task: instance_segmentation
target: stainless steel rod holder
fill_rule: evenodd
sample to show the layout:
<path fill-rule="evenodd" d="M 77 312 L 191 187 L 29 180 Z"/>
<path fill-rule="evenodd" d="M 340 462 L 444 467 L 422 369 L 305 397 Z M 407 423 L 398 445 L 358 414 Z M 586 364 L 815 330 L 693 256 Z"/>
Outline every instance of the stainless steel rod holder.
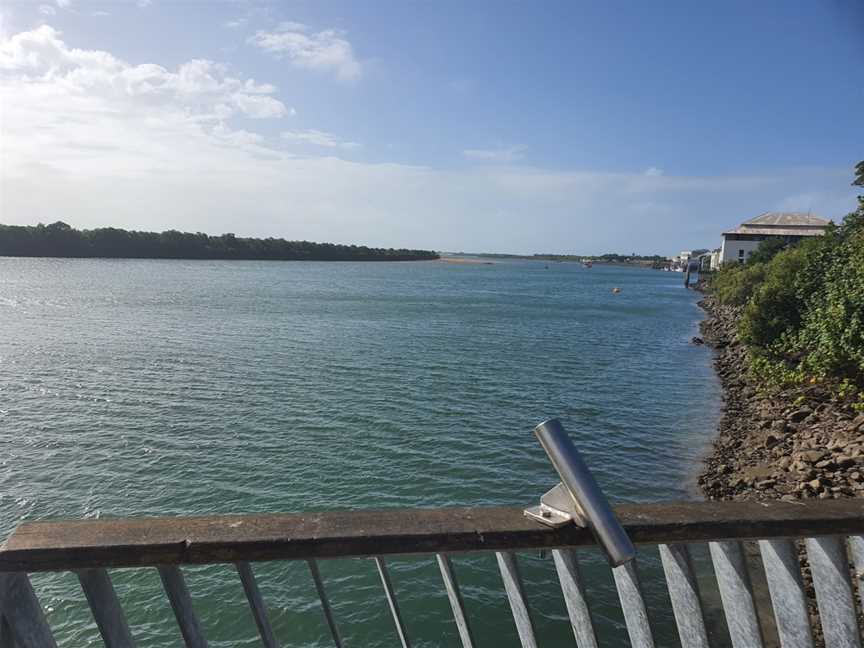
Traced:
<path fill-rule="evenodd" d="M 635 547 L 615 515 L 605 496 L 558 419 L 550 419 L 537 426 L 534 431 L 562 482 L 542 497 L 540 506 L 526 510 L 526 515 L 551 526 L 559 526 L 572 521 L 591 530 L 598 543 L 605 552 L 611 565 L 618 566 L 635 558 Z"/>

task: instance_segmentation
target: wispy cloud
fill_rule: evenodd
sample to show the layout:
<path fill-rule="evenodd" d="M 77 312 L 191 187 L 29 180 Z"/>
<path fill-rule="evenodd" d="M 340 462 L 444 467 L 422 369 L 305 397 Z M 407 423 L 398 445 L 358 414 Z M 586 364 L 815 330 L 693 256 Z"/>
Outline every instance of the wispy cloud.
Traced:
<path fill-rule="evenodd" d="M 342 140 L 333 134 L 319 130 L 311 129 L 309 130 L 297 130 L 285 131 L 281 133 L 282 139 L 287 141 L 296 142 L 327 148 L 356 149 L 362 146 L 356 142 Z"/>
<path fill-rule="evenodd" d="M 230 29 L 236 29 L 241 27 L 248 22 L 248 17 L 241 17 L 231 20 L 229 20 L 223 23 L 223 26 Z"/>
<path fill-rule="evenodd" d="M 92 11 L 92 16 L 97 17 L 103 17 L 110 16 L 110 13 L 106 11 L 102 10 L 97 10 L 93 12 Z"/>
<path fill-rule="evenodd" d="M 304 24 L 293 22 L 284 22 L 274 31 L 261 30 L 249 39 L 250 43 L 280 58 L 284 58 L 297 68 L 330 72 L 342 81 L 357 81 L 363 76 L 363 65 L 355 56 L 351 43 L 345 38 L 346 34 L 343 30 L 330 29 L 314 32 Z"/>
<path fill-rule="evenodd" d="M 50 16 L 56 14 L 56 9 L 50 5 L 43 4 L 38 6 L 38 10 L 40 14 Z"/>
<path fill-rule="evenodd" d="M 520 160 L 524 157 L 524 153 L 527 147 L 523 146 L 514 146 L 506 148 L 482 149 L 466 149 L 461 152 L 466 159 L 491 162 L 512 162 Z"/>
<path fill-rule="evenodd" d="M 642 174 L 649 177 L 656 177 L 663 176 L 665 172 L 661 169 L 656 167 L 648 167 Z"/>

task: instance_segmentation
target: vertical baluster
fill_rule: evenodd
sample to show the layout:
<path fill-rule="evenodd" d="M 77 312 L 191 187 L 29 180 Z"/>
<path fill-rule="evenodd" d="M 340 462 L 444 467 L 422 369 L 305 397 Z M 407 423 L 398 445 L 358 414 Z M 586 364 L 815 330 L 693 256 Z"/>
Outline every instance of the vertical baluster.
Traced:
<path fill-rule="evenodd" d="M 410 643 L 408 639 L 406 630 L 401 615 L 386 565 L 383 559 L 379 557 L 375 557 L 374 559 L 381 579 L 387 601 L 393 617 L 402 648 L 410 648 Z"/>
<path fill-rule="evenodd" d="M 834 537 L 820 537 L 805 539 L 808 559 L 811 570 L 826 648 L 860 648 L 861 644 L 849 571 L 849 561 L 840 538 Z"/>
<path fill-rule="evenodd" d="M 659 551 L 666 578 L 674 615 L 682 645 L 695 648 L 708 648 L 708 641 L 701 601 L 689 551 L 685 544 L 659 544 Z"/>
<path fill-rule="evenodd" d="M 436 558 L 439 566 L 453 613 L 463 648 L 473 648 L 473 639 L 460 591 L 449 556 L 442 554 L 437 554 Z"/>
<path fill-rule="evenodd" d="M 26 573 L 17 572 L 13 573 L 0 574 L 0 589 L 5 595 L 2 601 L 3 614 L 6 620 L 13 639 L 18 648 L 56 648 L 56 643 L 38 599 Z"/>
<path fill-rule="evenodd" d="M 343 645 L 337 628 L 333 614 L 316 561 L 310 558 L 307 563 L 314 582 L 317 593 L 322 606 L 323 612 L 336 648 L 342 648 Z"/>
<path fill-rule="evenodd" d="M 633 648 L 654 648 L 654 642 L 646 607 L 639 582 L 635 559 L 612 569 L 613 575 L 621 604 L 630 641 Z"/>
<path fill-rule="evenodd" d="M 789 540 L 760 540 L 759 544 L 782 648 L 813 648 L 813 643 L 806 597 L 795 545 Z"/>
<path fill-rule="evenodd" d="M 5 617 L 0 614 L 0 648 L 14 648 L 14 640 L 11 633 L 11 630 Z M 2 602 L 0 602 L 0 610 L 2 610 Z"/>
<path fill-rule="evenodd" d="M 856 583 L 860 601 L 861 610 L 864 611 L 864 536 L 852 536 L 848 538 L 849 549 L 853 564 Z"/>
<path fill-rule="evenodd" d="M 0 648 L 14 648 L 14 641 L 11 634 L 11 630 L 4 614 L 4 607 L 5 599 L 8 588 L 9 579 L 8 575 L 4 573 L 0 573 Z"/>
<path fill-rule="evenodd" d="M 106 648 L 133 648 L 135 643 L 131 636 L 123 610 L 112 585 L 110 577 L 105 569 L 87 569 L 76 572 L 92 613 L 95 619 Z"/>
<path fill-rule="evenodd" d="M 183 638 L 188 648 L 207 648 L 207 642 L 199 622 L 193 608 L 192 601 L 181 570 L 175 566 L 159 566 L 158 571 L 178 623 Z"/>
<path fill-rule="evenodd" d="M 578 648 L 594 648 L 598 646 L 584 589 L 581 581 L 577 556 L 575 551 L 555 549 L 552 553 L 565 601 L 566 606 Z"/>
<path fill-rule="evenodd" d="M 523 648 L 537 648 L 533 624 L 519 573 L 518 566 L 515 554 L 508 552 L 496 552 L 496 557 L 510 605 L 512 614 Z"/>
<path fill-rule="evenodd" d="M 763 641 L 751 585 L 742 548 L 740 542 L 709 542 L 709 548 L 733 648 L 762 648 Z"/>
<path fill-rule="evenodd" d="M 265 648 L 278 648 L 279 644 L 276 640 L 268 616 L 267 611 L 251 566 L 248 562 L 243 561 L 235 563 L 247 600 L 263 644 Z"/>

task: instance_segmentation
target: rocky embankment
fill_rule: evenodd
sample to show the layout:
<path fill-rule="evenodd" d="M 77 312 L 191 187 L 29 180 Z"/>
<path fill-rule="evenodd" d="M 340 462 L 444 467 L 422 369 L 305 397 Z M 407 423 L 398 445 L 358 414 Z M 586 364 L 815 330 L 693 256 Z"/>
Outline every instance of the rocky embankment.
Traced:
<path fill-rule="evenodd" d="M 707 498 L 719 500 L 787 500 L 864 497 L 864 414 L 855 412 L 849 405 L 836 402 L 824 388 L 817 385 L 787 390 L 768 396 L 762 393 L 747 374 L 744 346 L 736 338 L 736 324 L 740 313 L 737 308 L 719 305 L 709 294 L 700 304 L 708 315 L 701 325 L 702 340 L 716 349 L 715 366 L 723 387 L 724 407 L 718 434 L 698 482 Z"/>

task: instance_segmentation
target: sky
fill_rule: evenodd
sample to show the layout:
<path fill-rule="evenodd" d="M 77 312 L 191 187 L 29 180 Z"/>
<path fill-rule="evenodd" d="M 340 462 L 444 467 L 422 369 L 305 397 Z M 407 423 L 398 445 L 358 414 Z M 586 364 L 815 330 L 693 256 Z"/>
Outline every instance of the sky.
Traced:
<path fill-rule="evenodd" d="M 0 224 L 29 224 L 61 220 L 79 228 L 110 226 L 157 231 L 168 229 L 452 251 L 673 254 L 684 249 L 719 247 L 721 232 L 765 211 L 808 211 L 838 221 L 856 205 L 851 169 L 864 155 L 864 3 L 860 0 L 728 0 L 710 3 L 671 0 L 661 3 L 606 1 L 529 2 L 258 0 L 5 1 L 0 6 Z"/>

